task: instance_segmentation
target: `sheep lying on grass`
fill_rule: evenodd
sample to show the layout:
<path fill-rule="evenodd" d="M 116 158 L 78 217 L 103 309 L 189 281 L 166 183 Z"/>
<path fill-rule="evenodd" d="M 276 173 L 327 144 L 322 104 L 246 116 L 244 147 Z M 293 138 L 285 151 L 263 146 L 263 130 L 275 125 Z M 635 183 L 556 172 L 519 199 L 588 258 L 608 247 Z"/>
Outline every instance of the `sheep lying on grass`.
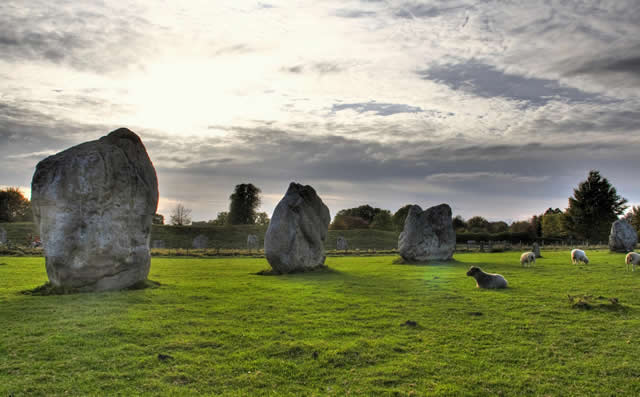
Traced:
<path fill-rule="evenodd" d="M 575 264 L 582 262 L 585 264 L 589 264 L 589 260 L 586 255 L 585 252 L 579 249 L 574 249 L 571 251 L 571 255 L 572 263 Z"/>
<path fill-rule="evenodd" d="M 526 252 L 522 254 L 520 258 L 520 262 L 523 267 L 527 266 L 527 267 L 532 265 L 530 264 L 535 264 L 536 260 L 536 255 L 532 252 Z"/>
<path fill-rule="evenodd" d="M 477 286 L 479 288 L 495 289 L 507 287 L 507 281 L 502 275 L 496 274 L 487 273 L 483 272 L 479 267 L 472 266 L 466 274 L 472 277 L 476 280 Z"/>
<path fill-rule="evenodd" d="M 632 265 L 632 271 L 635 271 L 635 266 L 638 265 L 640 266 L 640 254 L 639 254 L 635 252 L 631 252 L 627 254 L 625 258 L 626 268 L 627 272 L 629 269 L 630 265 Z"/>

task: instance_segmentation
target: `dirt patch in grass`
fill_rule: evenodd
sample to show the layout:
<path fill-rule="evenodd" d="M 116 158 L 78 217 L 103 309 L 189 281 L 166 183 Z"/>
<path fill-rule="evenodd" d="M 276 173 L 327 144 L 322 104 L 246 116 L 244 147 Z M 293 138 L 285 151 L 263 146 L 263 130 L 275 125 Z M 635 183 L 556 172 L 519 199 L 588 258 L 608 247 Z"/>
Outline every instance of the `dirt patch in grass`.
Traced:
<path fill-rule="evenodd" d="M 578 296 L 567 295 L 572 308 L 582 310 L 587 310 L 596 309 L 608 311 L 623 311 L 627 309 L 624 305 L 620 304 L 619 299 L 614 297 L 609 298 L 602 296 L 595 297 L 591 295 L 576 295 Z"/>

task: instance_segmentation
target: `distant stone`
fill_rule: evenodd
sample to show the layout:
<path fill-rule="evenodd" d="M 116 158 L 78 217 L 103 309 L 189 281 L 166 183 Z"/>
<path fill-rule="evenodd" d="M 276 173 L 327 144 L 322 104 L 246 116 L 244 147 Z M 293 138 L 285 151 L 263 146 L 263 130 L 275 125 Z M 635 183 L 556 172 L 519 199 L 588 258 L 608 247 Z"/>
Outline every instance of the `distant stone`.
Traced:
<path fill-rule="evenodd" d="M 153 240 L 152 243 L 152 248 L 159 249 L 164 249 L 165 247 L 165 241 L 163 240 Z"/>
<path fill-rule="evenodd" d="M 534 242 L 532 247 L 532 251 L 537 259 L 542 257 L 540 250 L 540 245 L 536 242 Z"/>
<path fill-rule="evenodd" d="M 348 244 L 346 238 L 342 237 L 344 236 L 339 236 L 337 239 L 336 246 L 337 250 L 342 250 L 346 251 L 348 248 Z"/>
<path fill-rule="evenodd" d="M 196 236 L 193 240 L 192 244 L 193 248 L 198 249 L 203 249 L 207 248 L 209 240 L 206 236 L 201 234 L 201 235 Z"/>
<path fill-rule="evenodd" d="M 623 219 L 613 222 L 609 238 L 609 250 L 616 252 L 623 252 L 625 253 L 633 251 L 638 241 L 638 236 L 636 231 L 633 226 Z"/>
<path fill-rule="evenodd" d="M 276 207 L 266 233 L 264 243 L 265 255 L 274 272 L 281 273 L 310 270 L 323 265 L 325 260 L 324 243 L 327 237 L 330 214 L 328 209 L 311 186 L 305 186 L 295 183 L 291 183 L 285 195 Z"/>
<path fill-rule="evenodd" d="M 126 288 L 146 279 L 150 268 L 149 244 L 152 218 L 156 211 L 158 200 L 158 186 L 155 170 L 139 137 L 129 129 L 121 128 L 100 139 L 78 145 L 42 160 L 37 166 L 32 181 L 32 206 L 36 223 L 44 246 L 46 268 L 49 279 L 53 286 L 89 291 L 112 290 Z"/>
<path fill-rule="evenodd" d="M 0 228 L 0 244 L 6 244 L 7 242 L 7 234 L 5 229 L 1 227 Z"/>
<path fill-rule="evenodd" d="M 451 208 L 446 203 L 426 209 L 428 210 L 422 211 L 421 206 L 415 205 L 411 206 L 404 224 L 404 228 L 399 237 L 398 244 L 398 250 L 403 259 L 410 262 L 441 261 L 450 260 L 455 250 L 456 236 L 452 223 L 452 215 Z"/>
<path fill-rule="evenodd" d="M 249 234 L 247 237 L 247 249 L 250 250 L 257 250 L 258 248 L 259 241 L 258 236 L 253 234 Z"/>

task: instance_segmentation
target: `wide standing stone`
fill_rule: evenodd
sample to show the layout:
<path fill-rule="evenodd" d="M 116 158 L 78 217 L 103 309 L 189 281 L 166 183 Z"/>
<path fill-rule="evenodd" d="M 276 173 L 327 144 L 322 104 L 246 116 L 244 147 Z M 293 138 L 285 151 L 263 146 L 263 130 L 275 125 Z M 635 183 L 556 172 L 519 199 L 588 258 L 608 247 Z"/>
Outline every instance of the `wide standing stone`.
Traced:
<path fill-rule="evenodd" d="M 404 228 L 399 236 L 398 245 L 399 254 L 407 261 L 414 262 L 421 262 L 433 260 L 439 261 L 450 260 L 455 250 L 456 236 L 452 223 L 452 215 L 451 208 L 446 204 L 441 204 L 422 211 L 421 206 L 415 205 L 411 206 L 405 221 Z"/>
<path fill-rule="evenodd" d="M 625 253 L 633 251 L 638 241 L 637 233 L 633 226 L 623 219 L 613 222 L 609 238 L 609 250 L 616 252 L 623 252 Z"/>
<path fill-rule="evenodd" d="M 324 242 L 327 236 L 330 219 L 329 210 L 311 186 L 305 186 L 295 183 L 291 183 L 284 197 L 278 204 L 275 209 L 267 230 L 264 243 L 265 256 L 275 272 L 282 273 L 309 270 L 323 265 L 325 260 Z"/>
<path fill-rule="evenodd" d="M 0 227 L 0 244 L 6 244 L 7 240 L 7 234 L 4 228 Z"/>
<path fill-rule="evenodd" d="M 193 239 L 192 244 L 193 248 L 196 249 L 203 249 L 207 248 L 209 240 L 208 239 L 205 235 L 200 234 Z"/>
<path fill-rule="evenodd" d="M 155 170 L 139 137 L 129 129 L 121 128 L 100 139 L 75 146 L 43 160 L 37 165 L 32 182 L 32 205 L 35 218 L 44 247 L 46 269 L 50 282 L 55 286 L 92 291 L 122 289 L 146 279 L 150 266 L 149 244 L 152 218 L 156 211 L 158 200 L 158 186 Z"/>

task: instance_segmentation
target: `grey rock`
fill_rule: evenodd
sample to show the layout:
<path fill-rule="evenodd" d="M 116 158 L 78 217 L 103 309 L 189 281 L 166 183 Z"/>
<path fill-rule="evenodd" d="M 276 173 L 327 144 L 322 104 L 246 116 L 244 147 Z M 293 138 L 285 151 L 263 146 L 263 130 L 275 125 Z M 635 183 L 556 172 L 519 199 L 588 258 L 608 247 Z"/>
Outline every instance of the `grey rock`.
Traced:
<path fill-rule="evenodd" d="M 348 248 L 348 243 L 346 239 L 342 236 L 338 236 L 336 243 L 336 249 L 339 250 L 345 250 L 345 252 Z"/>
<path fill-rule="evenodd" d="M 414 205 L 410 208 L 404 225 L 404 229 L 399 236 L 398 245 L 399 254 L 406 260 L 412 262 L 439 261 L 450 260 L 455 250 L 456 240 L 456 235 L 452 223 L 452 215 L 451 208 L 446 204 L 441 204 L 422 211 L 420 206 Z"/>
<path fill-rule="evenodd" d="M 73 288 L 88 291 L 112 290 L 125 288 L 146 279 L 150 266 L 149 244 L 152 218 L 156 211 L 158 200 L 158 186 L 155 170 L 139 137 L 128 129 L 121 128 L 98 140 L 84 143 L 44 159 L 37 166 L 32 181 L 32 206 L 36 223 L 44 246 L 46 269 L 50 282 L 55 286 Z"/>
<path fill-rule="evenodd" d="M 282 273 L 309 270 L 323 265 L 325 260 L 324 242 L 327 236 L 330 219 L 329 210 L 311 186 L 305 186 L 295 183 L 291 183 L 285 195 L 276 207 L 267 230 L 264 243 L 265 256 L 275 272 Z"/>
<path fill-rule="evenodd" d="M 633 226 L 623 219 L 613 222 L 609 238 L 609 250 L 616 252 L 623 252 L 625 253 L 633 251 L 638 241 L 637 233 Z"/>
<path fill-rule="evenodd" d="M 0 244 L 6 244 L 7 242 L 7 234 L 5 229 L 1 227 L 0 228 Z"/>
<path fill-rule="evenodd" d="M 163 249 L 166 247 L 165 242 L 164 240 L 153 240 L 152 243 L 152 248 L 159 249 Z"/>
<path fill-rule="evenodd" d="M 258 236 L 253 234 L 249 234 L 247 237 L 247 249 L 250 250 L 257 250 L 259 241 Z"/>
<path fill-rule="evenodd" d="M 540 250 L 540 245 L 536 242 L 534 242 L 532 247 L 532 251 L 537 259 L 542 257 Z"/>
<path fill-rule="evenodd" d="M 203 249 L 207 248 L 209 240 L 208 239 L 205 235 L 200 234 L 193 239 L 192 244 L 193 248 L 198 249 Z"/>

